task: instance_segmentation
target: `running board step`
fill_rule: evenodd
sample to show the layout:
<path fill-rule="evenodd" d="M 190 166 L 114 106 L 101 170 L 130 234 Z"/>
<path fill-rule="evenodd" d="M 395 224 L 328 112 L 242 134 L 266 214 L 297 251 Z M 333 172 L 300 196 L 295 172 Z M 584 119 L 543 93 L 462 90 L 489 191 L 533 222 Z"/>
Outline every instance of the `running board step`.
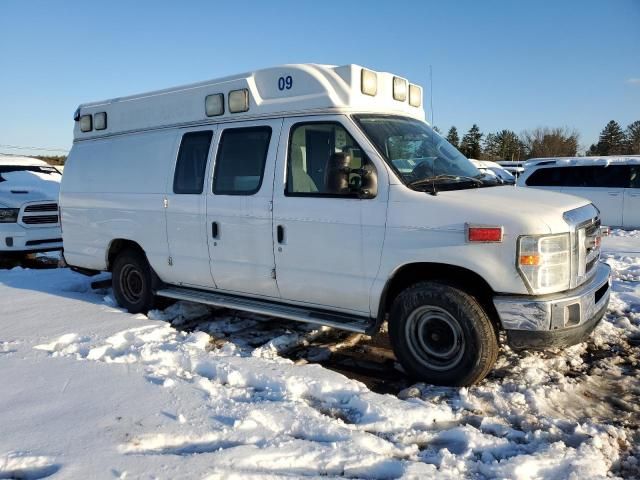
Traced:
<path fill-rule="evenodd" d="M 220 307 L 250 312 L 263 315 L 268 315 L 301 322 L 327 326 L 343 330 L 360 333 L 366 333 L 373 323 L 370 318 L 338 313 L 333 313 L 320 310 L 311 310 L 306 308 L 242 297 L 178 287 L 169 287 L 157 291 L 156 295 L 173 299 L 189 301 Z"/>

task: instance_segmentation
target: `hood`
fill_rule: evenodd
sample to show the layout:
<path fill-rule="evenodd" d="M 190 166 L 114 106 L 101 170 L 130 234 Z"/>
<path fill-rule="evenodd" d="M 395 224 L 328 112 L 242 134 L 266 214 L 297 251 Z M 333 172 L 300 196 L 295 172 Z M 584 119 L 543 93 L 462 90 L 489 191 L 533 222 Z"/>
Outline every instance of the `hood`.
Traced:
<path fill-rule="evenodd" d="M 505 234 L 541 234 L 566 232 L 569 228 L 563 217 L 563 213 L 591 203 L 589 200 L 571 195 L 536 189 L 506 186 L 446 191 L 440 191 L 436 197 L 423 192 L 413 191 L 403 186 L 393 185 L 390 193 L 392 202 L 411 202 L 413 215 L 412 222 L 416 221 L 416 208 L 419 203 L 428 213 L 420 223 L 425 223 L 424 227 L 452 230 L 464 229 L 464 223 L 483 225 L 496 225 L 505 227 Z M 406 224 L 408 219 L 396 219 Z"/>
<path fill-rule="evenodd" d="M 46 174 L 29 171 L 16 171 L 3 173 L 1 178 L 5 181 L 0 181 L 0 204 L 10 208 L 20 208 L 22 204 L 27 202 L 49 200 L 58 202 L 61 175 Z"/>

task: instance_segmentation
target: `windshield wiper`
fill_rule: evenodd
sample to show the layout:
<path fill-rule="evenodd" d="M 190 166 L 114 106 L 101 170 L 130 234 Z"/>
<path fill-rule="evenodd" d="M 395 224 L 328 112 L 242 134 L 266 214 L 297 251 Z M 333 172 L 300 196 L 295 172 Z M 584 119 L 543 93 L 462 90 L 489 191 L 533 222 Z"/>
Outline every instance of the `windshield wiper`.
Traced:
<path fill-rule="evenodd" d="M 470 181 L 475 183 L 481 186 L 484 182 L 478 178 L 461 175 L 441 174 L 440 175 L 432 176 L 412 181 L 407 184 L 410 187 L 418 186 L 434 182 L 441 180 L 459 180 Z"/>

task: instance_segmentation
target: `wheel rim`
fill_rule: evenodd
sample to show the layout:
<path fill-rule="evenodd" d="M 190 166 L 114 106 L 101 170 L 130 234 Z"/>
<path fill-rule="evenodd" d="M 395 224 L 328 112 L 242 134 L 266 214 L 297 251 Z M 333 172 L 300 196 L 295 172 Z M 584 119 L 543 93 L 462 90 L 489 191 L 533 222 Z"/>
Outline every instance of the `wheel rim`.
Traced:
<path fill-rule="evenodd" d="M 415 358 L 427 368 L 438 371 L 448 370 L 456 366 L 461 360 L 464 353 L 465 345 L 464 337 L 460 323 L 447 311 L 437 306 L 421 306 L 412 311 L 408 317 L 405 328 L 405 333 L 408 347 Z"/>
<path fill-rule="evenodd" d="M 139 302 L 142 297 L 144 286 L 144 280 L 141 272 L 132 264 L 127 264 L 121 269 L 119 278 L 122 294 L 129 303 L 135 304 Z"/>

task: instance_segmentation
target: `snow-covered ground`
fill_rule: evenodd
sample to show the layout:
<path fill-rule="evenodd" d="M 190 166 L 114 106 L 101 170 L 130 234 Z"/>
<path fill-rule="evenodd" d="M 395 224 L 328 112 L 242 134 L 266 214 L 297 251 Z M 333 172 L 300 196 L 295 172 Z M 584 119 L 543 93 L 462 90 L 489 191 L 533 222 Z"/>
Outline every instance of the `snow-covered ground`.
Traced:
<path fill-rule="evenodd" d="M 516 354 L 504 348 L 494 372 L 480 385 L 466 390 L 417 384 L 392 395 L 375 394 L 363 384 L 317 364 L 294 362 L 282 356 L 285 350 L 331 332 L 281 321 L 214 310 L 182 302 L 146 316 L 128 314 L 115 307 L 109 290 L 92 290 L 89 279 L 65 269 L 0 269 L 0 478 L 281 478 L 290 477 L 409 478 L 592 478 L 640 476 L 640 371 L 640 232 L 615 231 L 606 241 L 604 259 L 614 267 L 614 290 L 608 315 L 589 342 L 558 352 Z"/>

